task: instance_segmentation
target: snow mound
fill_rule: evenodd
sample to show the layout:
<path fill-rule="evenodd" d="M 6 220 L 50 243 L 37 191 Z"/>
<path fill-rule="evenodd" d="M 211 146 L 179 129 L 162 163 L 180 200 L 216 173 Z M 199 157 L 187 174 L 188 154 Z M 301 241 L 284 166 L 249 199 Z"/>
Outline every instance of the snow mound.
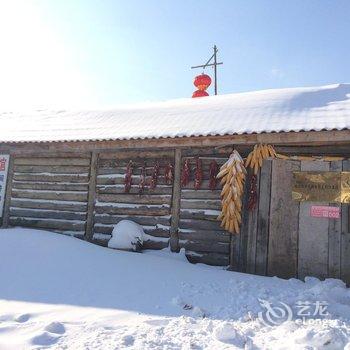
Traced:
<path fill-rule="evenodd" d="M 109 248 L 119 249 L 126 250 L 138 251 L 141 249 L 144 239 L 145 234 L 142 227 L 138 224 L 132 221 L 128 220 L 121 220 L 114 228 L 112 234 L 112 238 L 109 240 L 108 245 Z"/>

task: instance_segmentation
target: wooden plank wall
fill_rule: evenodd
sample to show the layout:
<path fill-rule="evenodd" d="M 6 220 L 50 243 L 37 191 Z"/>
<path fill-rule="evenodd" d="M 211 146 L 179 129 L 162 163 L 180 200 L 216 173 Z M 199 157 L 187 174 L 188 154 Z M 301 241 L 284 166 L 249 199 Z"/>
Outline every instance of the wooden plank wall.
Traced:
<path fill-rule="evenodd" d="M 9 206 L 9 225 L 33 227 L 44 229 L 48 229 L 68 234 L 84 236 L 85 230 L 90 162 L 90 155 L 79 154 L 79 155 L 57 157 L 49 156 L 24 157 L 18 156 L 14 157 L 12 187 Z"/>
<path fill-rule="evenodd" d="M 209 189 L 209 167 L 212 160 L 216 160 L 219 166 L 228 160 L 229 153 L 221 153 L 213 151 L 207 153 L 203 151 L 183 151 L 182 156 L 182 166 L 187 159 L 189 159 L 191 171 L 189 184 L 181 188 L 180 216 L 179 225 L 179 244 L 180 248 L 185 248 L 186 255 L 191 262 L 200 262 L 215 265 L 229 265 L 230 242 L 230 234 L 222 229 L 217 218 L 220 213 L 221 207 L 220 195 L 221 189 L 219 182 L 213 191 Z M 203 177 L 203 181 L 200 189 L 194 190 L 194 176 L 197 156 L 202 161 Z"/>
<path fill-rule="evenodd" d="M 256 207 L 252 210 L 248 210 L 247 204 L 248 198 L 245 201 L 243 222 L 241 236 L 241 246 L 243 251 L 240 252 L 241 262 L 236 262 L 242 267 L 238 270 L 250 273 L 263 275 L 267 275 L 267 260 L 269 237 L 270 209 L 271 187 L 272 165 L 272 160 L 265 160 L 260 171 L 257 176 L 257 191 L 258 195 Z M 251 171 L 249 171 L 246 184 L 246 190 L 249 190 L 251 175 Z"/>
<path fill-rule="evenodd" d="M 110 238 L 114 225 L 124 219 L 129 219 L 143 226 L 145 232 L 149 235 L 147 240 L 143 246 L 147 249 L 162 249 L 168 245 L 170 234 L 170 216 L 172 193 L 172 184 L 166 184 L 164 177 L 165 166 L 169 163 L 174 164 L 174 151 L 157 151 L 153 152 L 134 152 L 100 153 L 98 159 L 96 186 L 96 196 L 94 213 L 93 240 L 101 244 L 106 244 Z M 134 163 L 131 189 L 129 193 L 125 193 L 124 188 L 124 181 L 127 165 L 130 160 Z M 157 186 L 153 191 L 149 187 L 153 168 L 157 161 L 160 167 L 160 173 Z M 139 184 L 142 165 L 146 166 L 146 186 L 142 195 L 139 194 Z"/>
<path fill-rule="evenodd" d="M 252 212 L 245 211 L 242 224 L 240 260 L 237 270 L 264 275 L 276 276 L 284 278 L 296 277 L 303 279 L 307 276 L 313 276 L 323 279 L 328 277 L 341 279 L 350 284 L 350 243 L 349 204 L 341 205 L 341 219 L 315 218 L 310 216 L 311 205 L 326 205 L 339 206 L 333 203 L 315 203 L 307 202 L 299 203 L 291 199 L 292 177 L 292 171 L 350 171 L 350 160 L 329 162 L 315 161 L 299 161 L 269 160 L 264 162 L 259 178 L 259 203 L 256 209 Z"/>
<path fill-rule="evenodd" d="M 271 276 L 276 275 L 280 277 L 287 278 L 295 277 L 297 269 L 298 235 L 299 215 L 299 203 L 292 200 L 292 181 L 293 171 L 300 171 L 300 162 L 285 160 L 273 160 L 272 167 L 272 180 L 270 210 L 269 244 L 268 251 L 268 267 L 267 274 Z"/>

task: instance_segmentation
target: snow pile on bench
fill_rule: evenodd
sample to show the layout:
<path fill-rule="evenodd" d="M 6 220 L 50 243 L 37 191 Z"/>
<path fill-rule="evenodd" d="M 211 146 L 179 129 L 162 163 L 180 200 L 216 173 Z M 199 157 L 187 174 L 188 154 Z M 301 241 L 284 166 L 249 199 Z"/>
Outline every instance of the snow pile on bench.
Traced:
<path fill-rule="evenodd" d="M 109 248 L 138 251 L 142 248 L 145 233 L 144 232 L 142 226 L 132 221 L 128 220 L 121 220 L 114 228 L 112 234 L 112 238 L 109 240 L 108 245 Z"/>

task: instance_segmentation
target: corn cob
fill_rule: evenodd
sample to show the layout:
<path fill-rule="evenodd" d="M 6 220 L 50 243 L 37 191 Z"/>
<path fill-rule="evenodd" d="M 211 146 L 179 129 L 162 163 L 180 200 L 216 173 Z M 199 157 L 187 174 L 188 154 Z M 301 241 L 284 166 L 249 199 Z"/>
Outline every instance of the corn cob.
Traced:
<path fill-rule="evenodd" d="M 254 172 L 254 174 L 257 174 L 263 163 L 263 160 L 270 157 L 275 158 L 279 156 L 280 155 L 277 155 L 273 147 L 270 145 L 258 144 L 260 145 L 255 145 L 252 151 L 251 151 L 246 159 L 245 166 L 246 168 L 250 167 Z"/>
<path fill-rule="evenodd" d="M 242 198 L 244 187 L 244 183 L 246 175 L 246 171 L 243 160 L 237 151 L 234 150 L 225 164 L 221 168 L 217 176 L 217 177 L 221 179 L 220 182 L 223 187 L 221 193 L 222 211 L 218 218 L 221 222 L 221 227 L 222 227 L 231 233 L 239 233 L 241 221 Z"/>

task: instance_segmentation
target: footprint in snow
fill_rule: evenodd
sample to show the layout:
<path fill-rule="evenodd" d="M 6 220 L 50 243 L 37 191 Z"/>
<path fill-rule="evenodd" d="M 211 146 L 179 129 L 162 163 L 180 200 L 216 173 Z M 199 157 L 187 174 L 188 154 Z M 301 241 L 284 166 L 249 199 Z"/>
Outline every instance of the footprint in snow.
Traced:
<path fill-rule="evenodd" d="M 0 333 L 7 333 L 11 332 L 15 330 L 15 328 L 11 326 L 2 326 L 4 327 L 0 327 Z"/>
<path fill-rule="evenodd" d="M 53 322 L 51 323 L 45 327 L 45 331 L 50 332 L 48 333 L 59 334 L 61 335 L 65 333 L 65 327 L 62 323 L 58 322 Z"/>
<path fill-rule="evenodd" d="M 131 335 L 125 335 L 124 337 L 123 335 L 122 342 L 124 346 L 131 346 L 133 345 L 135 340 L 133 336 Z"/>
<path fill-rule="evenodd" d="M 43 333 L 33 337 L 31 341 L 32 345 L 45 346 L 52 345 L 56 343 L 60 337 L 54 336 L 47 332 L 43 332 Z"/>
<path fill-rule="evenodd" d="M 12 321 L 13 319 L 13 315 L 9 314 L 4 314 L 6 315 L 0 315 L 0 323 L 3 322 Z"/>
<path fill-rule="evenodd" d="M 14 322 L 15 321 L 19 323 L 23 323 L 26 322 L 30 319 L 31 315 L 29 314 L 22 314 L 14 318 Z"/>

